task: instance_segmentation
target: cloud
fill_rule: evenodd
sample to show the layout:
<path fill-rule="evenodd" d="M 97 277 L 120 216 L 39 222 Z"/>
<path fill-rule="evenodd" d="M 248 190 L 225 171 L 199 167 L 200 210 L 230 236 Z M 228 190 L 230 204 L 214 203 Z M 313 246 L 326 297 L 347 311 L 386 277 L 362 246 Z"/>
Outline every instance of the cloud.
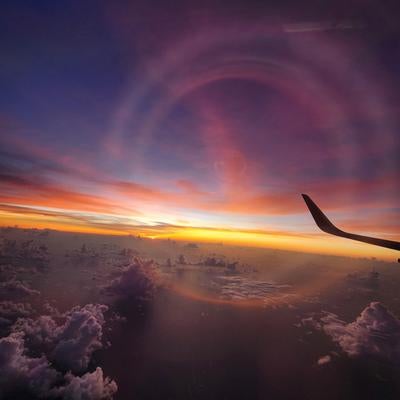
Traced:
<path fill-rule="evenodd" d="M 38 144 L 33 140 L 23 139 L 15 134 L 13 135 L 5 135 L 1 139 L 0 145 L 4 150 L 0 151 L 0 162 L 6 166 L 11 163 L 13 166 L 16 160 L 18 164 L 26 167 L 25 171 L 33 171 L 37 172 L 41 175 L 56 174 L 60 177 L 62 176 L 73 177 L 80 179 L 84 178 L 93 181 L 100 181 L 99 172 L 94 166 L 87 162 L 87 158 L 81 157 L 76 151 L 72 154 L 60 154 L 52 148 L 42 143 Z"/>
<path fill-rule="evenodd" d="M 72 211 L 62 211 L 44 210 L 40 208 L 4 205 L 0 203 L 0 210 L 10 214 L 23 215 L 31 215 L 45 217 L 48 222 L 52 218 L 56 219 L 59 218 L 72 224 L 79 226 L 83 224 L 94 229 L 101 229 L 106 232 L 130 233 L 134 232 L 151 235 L 168 234 L 179 231 L 189 230 L 193 228 L 187 225 L 187 221 L 183 221 L 184 225 L 165 223 L 159 221 L 149 224 L 144 224 L 132 219 L 128 219 L 124 216 L 110 215 L 98 213 L 94 214 L 75 213 Z M 240 229 L 240 232 L 249 233 L 254 233 L 275 235 L 301 236 L 301 234 L 291 232 L 287 230 L 272 230 L 250 229 Z M 238 229 L 218 228 L 210 226 L 197 226 L 196 229 L 202 229 L 215 231 L 238 232 Z"/>
<path fill-rule="evenodd" d="M 47 150 L 44 155 L 33 145 L 18 143 L 23 149 L 0 152 L 0 211 L 10 220 L 18 219 L 36 225 L 40 222 L 42 226 L 63 228 L 70 226 L 79 229 L 121 232 L 132 231 L 141 232 L 150 228 L 125 216 L 140 215 L 136 208 L 156 205 L 168 210 L 172 207 L 181 210 L 196 210 L 214 214 L 260 215 L 281 216 L 307 212 L 298 193 L 306 191 L 313 195 L 327 211 L 333 210 L 343 212 L 353 209 L 355 203 L 360 202 L 364 208 L 395 208 L 399 186 L 398 173 L 394 172 L 361 179 L 357 177 L 332 177 L 325 179 L 318 177 L 303 180 L 299 188 L 298 182 L 280 187 L 260 181 L 258 167 L 250 168 L 251 162 L 234 142 L 229 141 L 224 146 L 216 146 L 215 163 L 222 166 L 223 183 L 212 190 L 204 182 L 192 181 L 182 174 L 167 189 L 167 183 L 158 186 L 124 180 L 119 176 L 103 175 L 94 171 L 83 173 L 89 166 L 75 168 L 76 162 L 68 161 L 68 155 L 64 157 Z M 380 216 L 371 222 L 349 221 L 349 225 L 359 224 L 360 232 L 371 230 L 396 234 L 400 231 L 392 222 L 399 215 L 396 209 L 384 218 Z M 221 141 L 227 140 L 225 128 L 215 121 Z"/>
<path fill-rule="evenodd" d="M 96 230 L 101 230 L 108 233 L 113 232 L 132 232 L 135 228 L 146 229 L 146 226 L 140 224 L 131 219 L 127 219 L 124 215 L 119 216 L 114 214 L 105 213 L 81 212 L 77 212 L 73 210 L 53 209 L 44 208 L 33 206 L 19 206 L 0 203 L 0 212 L 12 218 L 24 216 L 26 220 L 32 219 L 32 225 L 36 227 L 38 218 L 44 221 L 46 227 L 52 226 L 55 222 L 55 228 L 59 228 L 59 223 L 61 223 L 63 228 L 66 225 L 73 226 L 79 230 L 82 226 Z"/>
<path fill-rule="evenodd" d="M 189 180 L 185 179 L 180 179 L 175 182 L 176 185 L 184 194 L 189 195 L 206 196 L 208 193 L 202 190 L 193 182 Z"/>
<path fill-rule="evenodd" d="M 15 303 L 11 301 L 2 301 L 0 304 L 0 317 L 3 321 L 4 326 L 7 320 L 9 325 L 18 318 L 27 317 L 33 313 L 33 309 L 29 303 Z"/>
<path fill-rule="evenodd" d="M 58 398 L 74 400 L 80 399 L 91 400 L 107 400 L 112 399 L 117 390 L 117 384 L 108 377 L 104 377 L 102 369 L 98 366 L 93 372 L 87 371 L 93 352 L 102 347 L 102 332 L 105 321 L 104 316 L 107 306 L 99 304 L 89 304 L 82 307 L 78 306 L 63 314 L 58 313 L 58 317 L 43 315 L 37 318 L 21 318 L 13 325 L 11 334 L 0 339 L 0 398 L 7 395 L 17 399 L 19 394 L 28 395 L 32 398 Z M 18 304 L 4 303 L 2 308 L 13 311 L 22 308 Z"/>
<path fill-rule="evenodd" d="M 39 242 L 32 240 L 14 240 L 3 238 L 0 242 L 0 258 L 3 264 L 11 266 L 10 270 L 14 273 L 17 269 L 21 271 L 39 272 L 43 272 L 48 265 L 49 258 L 47 246 Z M 0 209 L 1 211 L 1 204 Z"/>
<path fill-rule="evenodd" d="M 95 305 L 89 304 L 82 308 L 76 307 L 67 314 L 65 324 L 56 331 L 56 339 L 57 343 L 51 355 L 51 359 L 64 367 L 73 371 L 81 371 L 87 368 L 93 352 L 98 349 L 102 348 L 102 329 L 105 322 L 103 313 L 109 308 L 104 305 Z"/>
<path fill-rule="evenodd" d="M 116 190 L 121 192 L 128 196 L 134 196 L 146 200 L 164 200 L 169 199 L 170 195 L 168 193 L 140 184 L 134 182 L 122 181 L 109 182 Z"/>
<path fill-rule="evenodd" d="M 342 221 L 341 220 L 340 224 L 350 231 L 374 232 L 389 237 L 391 233 L 393 238 L 396 241 L 396 236 L 398 237 L 400 233 L 399 225 L 397 222 L 399 218 L 399 213 L 394 211 L 388 212 L 384 211 L 384 210 L 377 215 L 368 215 L 368 218 L 361 218 L 363 217 L 357 219 L 353 217 Z"/>
<path fill-rule="evenodd" d="M 328 313 L 320 320 L 322 330 L 328 335 L 341 347 L 341 349 L 351 357 L 372 356 L 380 358 L 397 364 L 400 363 L 400 320 L 398 319 L 379 302 L 373 302 L 363 310 L 358 318 L 353 322 L 348 324 L 338 318 L 335 314 Z"/>
<path fill-rule="evenodd" d="M 275 194 L 264 192 L 259 193 L 252 193 L 237 195 L 214 205 L 216 207 L 221 211 L 241 214 L 260 215 L 284 215 L 296 213 L 301 213 L 305 209 L 299 198 L 298 193 L 292 192 L 284 192 Z"/>
<path fill-rule="evenodd" d="M 12 392 L 19 391 L 23 392 L 25 391 L 30 392 L 40 397 L 46 397 L 46 395 L 59 376 L 59 373 L 51 367 L 45 356 L 37 358 L 32 358 L 26 355 L 26 349 L 22 333 L 14 333 L 6 337 L 0 339 L 0 396 Z"/>
<path fill-rule="evenodd" d="M 54 344 L 57 325 L 56 321 L 50 316 L 46 315 L 42 315 L 34 319 L 32 318 L 21 318 L 13 325 L 12 329 L 14 332 L 23 333 L 25 338 L 27 339 L 30 346 L 35 349 L 40 348 L 41 351 L 45 351 L 49 352 L 49 350 Z"/>
<path fill-rule="evenodd" d="M 323 365 L 327 364 L 331 362 L 331 356 L 329 355 L 325 355 L 327 356 L 320 357 L 317 362 L 317 364 L 321 366 L 322 365 Z"/>
<path fill-rule="evenodd" d="M 102 369 L 98 366 L 95 371 L 86 373 L 81 377 L 72 375 L 70 372 L 65 375 L 66 384 L 62 387 L 53 389 L 51 393 L 58 396 L 62 396 L 63 399 L 68 400 L 87 400 L 91 399 L 96 400 L 108 400 L 112 399 L 118 388 L 116 382 L 107 377 L 104 377 Z"/>
<path fill-rule="evenodd" d="M 146 297 L 152 294 L 156 287 L 157 278 L 154 271 L 154 264 L 152 260 L 148 261 L 143 261 L 137 258 L 135 258 L 133 263 L 126 267 L 121 271 L 119 276 L 112 280 L 110 284 L 103 289 L 105 293 L 122 297 Z"/>
<path fill-rule="evenodd" d="M 280 292 L 291 287 L 288 285 L 281 285 L 271 282 L 255 280 L 242 276 L 222 276 L 217 279 L 216 283 L 219 287 L 220 291 L 220 297 L 224 299 L 233 300 L 257 300 L 266 301 L 270 298 L 275 296 Z"/>
<path fill-rule="evenodd" d="M 70 184 L 64 183 L 66 179 L 61 179 L 57 176 L 54 176 L 54 172 L 53 168 L 44 168 L 29 170 L 21 166 L 17 167 L 14 162 L 9 161 L 5 164 L 0 164 L 0 190 L 1 188 L 0 202 L 16 205 L 50 207 L 66 209 L 109 213 L 113 211 L 123 212 L 124 211 L 135 212 L 131 209 L 128 209 L 121 204 L 111 200 L 106 196 L 93 194 L 93 190 L 89 193 L 72 189 Z M 105 185 L 109 189 L 108 182 L 96 180 L 92 180 L 84 176 L 87 184 L 94 185 Z M 67 173 L 64 178 L 76 180 L 80 178 L 75 173 L 69 174 Z"/>
<path fill-rule="evenodd" d="M 297 33 L 319 31 L 341 30 L 356 29 L 361 29 L 366 26 L 363 22 L 357 21 L 348 20 L 338 21 L 331 21 L 302 22 L 297 23 L 283 24 L 283 31 L 289 33 Z"/>
<path fill-rule="evenodd" d="M 0 197 L 0 201 L 4 203 L 19 204 L 46 207 L 50 207 L 98 212 L 122 211 L 127 209 L 121 205 L 113 202 L 104 197 L 72 190 L 70 188 L 44 181 L 42 177 L 31 177 L 13 176 L 5 174 L 0 174 L 0 187 L 3 193 Z"/>
<path fill-rule="evenodd" d="M 23 333 L 13 333 L 8 336 L 0 339 L 0 397 L 9 395 L 14 398 L 20 394 L 28 394 L 36 396 L 39 398 L 61 398 L 67 400 L 108 400 L 112 399 L 117 390 L 117 384 L 109 378 L 103 376 L 103 370 L 98 366 L 95 371 L 86 373 L 82 376 L 75 376 L 69 372 L 63 377 L 62 374 L 52 367 L 45 355 L 38 357 L 30 357 L 27 353 L 27 348 L 23 337 Z M 63 382 L 61 386 L 54 386 Z"/>
<path fill-rule="evenodd" d="M 17 299 L 21 297 L 36 295 L 40 295 L 40 292 L 36 290 L 30 288 L 28 284 L 19 280 L 13 279 L 0 283 L 0 299 Z"/>
<path fill-rule="evenodd" d="M 63 315 L 61 324 L 57 323 L 53 317 L 45 315 L 34 319 L 27 318 L 18 320 L 13 327 L 14 332 L 20 332 L 24 333 L 30 344 L 36 348 L 40 348 L 46 351 L 49 356 L 49 359 L 62 369 L 77 372 L 83 372 L 88 366 L 93 352 L 103 347 L 101 342 L 104 322 L 104 312 L 108 310 L 107 306 L 99 304 L 89 304 L 83 307 L 75 307 Z"/>

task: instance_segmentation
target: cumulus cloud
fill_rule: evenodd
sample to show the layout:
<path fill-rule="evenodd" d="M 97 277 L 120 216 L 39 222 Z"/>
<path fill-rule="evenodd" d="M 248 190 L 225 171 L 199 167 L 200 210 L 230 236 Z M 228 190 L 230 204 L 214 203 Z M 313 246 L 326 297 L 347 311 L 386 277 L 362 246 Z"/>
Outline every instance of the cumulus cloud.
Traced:
<path fill-rule="evenodd" d="M 333 339 L 341 348 L 346 353 L 351 357 L 366 356 L 375 356 L 396 363 L 400 363 L 400 320 L 398 319 L 379 302 L 373 302 L 363 310 L 358 318 L 353 322 L 348 324 L 338 318 L 335 314 L 329 313 L 322 317 L 320 323 L 321 329 Z"/>
<path fill-rule="evenodd" d="M 22 297 L 30 296 L 34 295 L 38 295 L 41 293 L 38 291 L 30 288 L 28 284 L 19 280 L 13 279 L 0 283 L 0 300 L 18 299 Z"/>
<path fill-rule="evenodd" d="M 103 370 L 98 366 L 95 371 L 86 373 L 81 377 L 72 375 L 71 373 L 67 373 L 65 377 L 66 383 L 64 386 L 52 390 L 52 394 L 59 396 L 66 400 L 111 400 L 117 391 L 117 384 L 109 378 L 103 376 Z"/>
<path fill-rule="evenodd" d="M 17 318 L 26 317 L 33 313 L 33 309 L 29 303 L 15 303 L 11 301 L 0 301 L 0 325 L 8 325 L 14 322 Z"/>
<path fill-rule="evenodd" d="M 105 321 L 104 314 L 109 307 L 99 304 L 89 304 L 82 307 L 77 306 L 67 312 L 56 317 L 43 315 L 37 318 L 21 318 L 13 325 L 11 334 L 0 339 L 0 399 L 4 396 L 28 395 L 32 398 L 55 398 L 75 400 L 110 400 L 117 391 L 117 384 L 108 377 L 104 377 L 102 369 L 98 367 L 94 372 L 87 371 L 93 352 L 102 347 L 102 334 Z M 13 310 L 14 304 L 10 302 L 3 306 L 7 310 Z"/>
<path fill-rule="evenodd" d="M 133 263 L 124 268 L 119 272 L 119 276 L 112 280 L 110 284 L 103 289 L 105 293 L 122 297 L 147 297 L 153 294 L 156 284 L 155 266 L 152 260 L 150 261 L 143 261 L 137 258 L 135 258 Z"/>
<path fill-rule="evenodd" d="M 102 348 L 102 342 L 103 326 L 105 322 L 103 313 L 109 308 L 105 305 L 95 304 L 96 305 L 89 304 L 82 308 L 76 307 L 69 312 L 66 317 L 66 322 L 56 330 L 56 338 L 57 344 L 52 353 L 51 358 L 66 368 L 76 371 L 80 371 L 87 368 L 92 354 L 96 350 Z"/>
<path fill-rule="evenodd" d="M 41 351 L 44 351 L 55 342 L 55 334 L 57 327 L 57 323 L 51 316 L 43 315 L 35 319 L 29 318 L 24 318 L 20 319 L 14 324 L 12 328 L 14 332 L 19 332 L 23 333 L 29 344 L 33 348 L 40 348 Z"/>
<path fill-rule="evenodd" d="M 88 372 L 81 376 L 75 376 L 69 372 L 64 377 L 55 369 L 50 364 L 45 355 L 35 358 L 27 355 L 25 344 L 22 333 L 14 333 L 6 337 L 0 339 L 0 398 L 7 395 L 14 396 L 20 393 L 33 395 L 39 398 L 58 398 L 68 400 L 111 400 L 117 389 L 117 384 L 109 378 L 103 376 L 103 371 L 98 366 L 94 372 Z M 59 386 L 55 386 L 59 382 L 64 382 Z"/>
<path fill-rule="evenodd" d="M 60 323 L 50 316 L 41 316 L 35 319 L 28 318 L 17 321 L 13 328 L 15 332 L 23 332 L 31 345 L 42 350 L 47 352 L 51 361 L 57 364 L 61 368 L 75 372 L 81 372 L 87 368 L 92 354 L 95 350 L 102 348 L 102 342 L 103 326 L 105 322 L 104 313 L 108 308 L 107 306 L 98 304 L 89 304 L 83 307 L 75 307 L 63 315 Z"/>
<path fill-rule="evenodd" d="M 6 337 L 0 339 L 0 398 L 4 395 L 15 391 L 32 393 L 39 397 L 45 397 L 58 377 L 59 373 L 51 367 L 45 356 L 37 358 L 31 358 L 25 354 L 25 345 L 22 333 L 13 333 Z"/>

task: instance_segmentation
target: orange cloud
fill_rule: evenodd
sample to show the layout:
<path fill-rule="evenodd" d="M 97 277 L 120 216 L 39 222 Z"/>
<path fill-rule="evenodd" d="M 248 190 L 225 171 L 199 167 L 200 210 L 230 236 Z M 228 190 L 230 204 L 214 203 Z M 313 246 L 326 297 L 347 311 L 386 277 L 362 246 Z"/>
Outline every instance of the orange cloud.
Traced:
<path fill-rule="evenodd" d="M 126 207 L 108 200 L 100 196 L 92 195 L 75 191 L 56 185 L 45 182 L 39 179 L 36 182 L 33 178 L 29 179 L 18 176 L 4 175 L 0 175 L 0 187 L 2 191 L 0 195 L 0 202 L 24 205 L 30 205 L 46 207 L 53 207 L 66 209 L 79 210 L 102 212 L 129 211 Z"/>

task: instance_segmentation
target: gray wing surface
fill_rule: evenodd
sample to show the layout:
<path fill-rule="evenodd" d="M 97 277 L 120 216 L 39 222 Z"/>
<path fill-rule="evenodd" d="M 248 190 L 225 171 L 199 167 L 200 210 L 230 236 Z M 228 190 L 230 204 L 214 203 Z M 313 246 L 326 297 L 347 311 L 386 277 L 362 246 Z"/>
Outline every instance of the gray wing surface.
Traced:
<path fill-rule="evenodd" d="M 323 231 L 330 234 L 350 239 L 367 243 L 378 246 L 400 251 L 400 242 L 371 237 L 355 234 L 350 233 L 343 231 L 335 226 L 320 209 L 307 194 L 301 194 L 318 227 Z"/>

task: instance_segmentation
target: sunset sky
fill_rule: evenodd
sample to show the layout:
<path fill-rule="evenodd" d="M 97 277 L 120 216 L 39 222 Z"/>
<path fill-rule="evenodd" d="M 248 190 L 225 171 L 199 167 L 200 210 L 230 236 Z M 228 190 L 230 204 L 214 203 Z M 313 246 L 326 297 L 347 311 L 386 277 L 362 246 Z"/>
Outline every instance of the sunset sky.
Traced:
<path fill-rule="evenodd" d="M 1 65 L 0 70 L 0 224 L 96 233 L 137 234 L 154 238 L 172 238 L 196 241 L 213 241 L 305 251 L 396 259 L 395 252 L 320 234 L 299 194 L 307 192 L 342 229 L 398 240 L 400 236 L 400 151 L 399 44 L 394 38 L 398 25 L 390 19 L 393 10 L 366 6 L 364 1 L 335 2 L 335 14 L 324 0 L 305 10 L 288 0 L 267 6 L 260 2 L 219 1 L 215 2 L 119 1 L 20 1 L 4 2 L 0 16 Z"/>

